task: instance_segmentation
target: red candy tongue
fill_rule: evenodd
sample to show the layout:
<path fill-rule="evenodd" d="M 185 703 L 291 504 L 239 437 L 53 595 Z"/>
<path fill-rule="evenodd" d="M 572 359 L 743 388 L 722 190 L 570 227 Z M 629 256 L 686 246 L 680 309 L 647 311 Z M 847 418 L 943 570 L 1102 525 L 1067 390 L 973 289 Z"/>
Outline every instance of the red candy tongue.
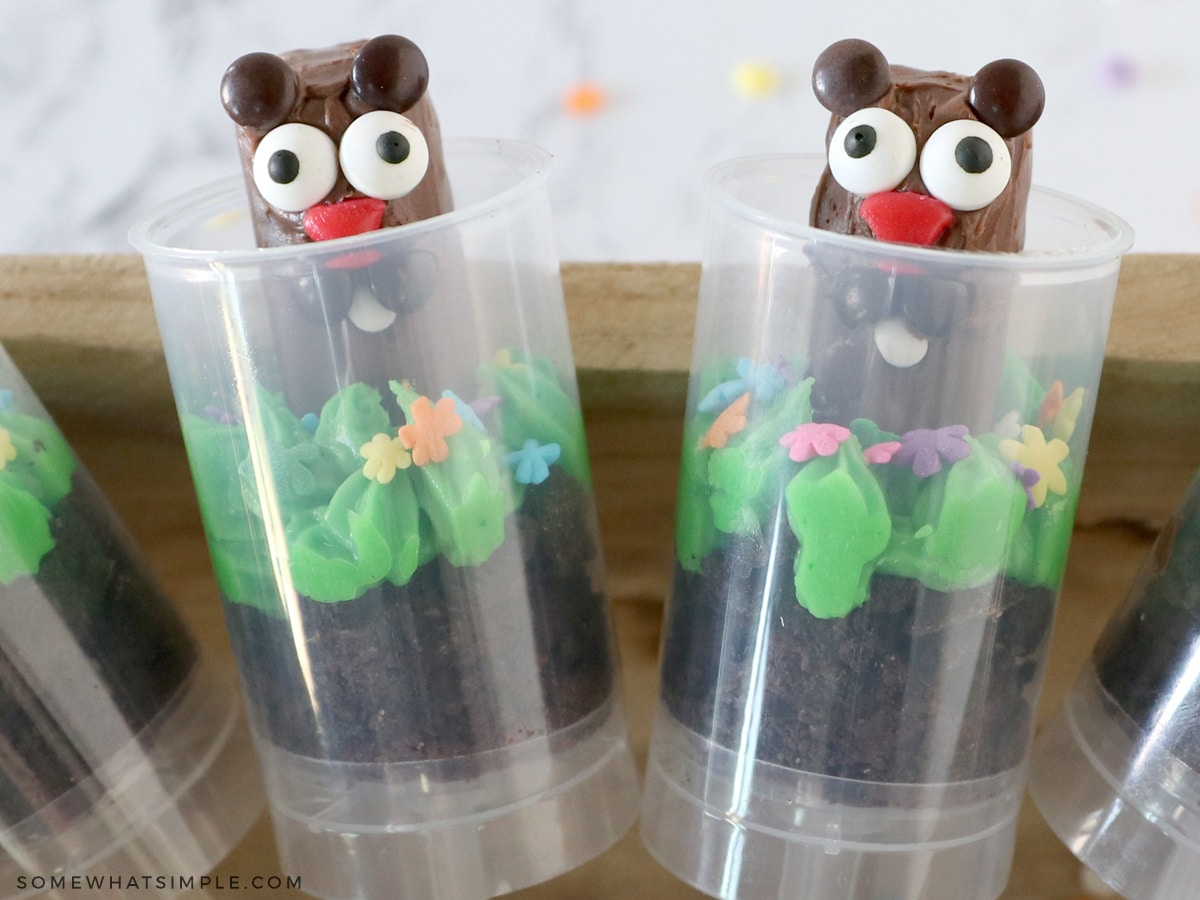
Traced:
<path fill-rule="evenodd" d="M 862 201 L 858 212 L 878 240 L 927 246 L 933 245 L 954 222 L 954 212 L 945 204 L 930 195 L 909 191 L 892 191 L 870 195 Z"/>
<path fill-rule="evenodd" d="M 384 201 L 373 198 L 364 197 L 345 200 L 336 203 L 317 205 L 306 210 L 303 222 L 304 231 L 312 241 L 322 241 L 359 234 L 380 228 L 386 205 Z"/>

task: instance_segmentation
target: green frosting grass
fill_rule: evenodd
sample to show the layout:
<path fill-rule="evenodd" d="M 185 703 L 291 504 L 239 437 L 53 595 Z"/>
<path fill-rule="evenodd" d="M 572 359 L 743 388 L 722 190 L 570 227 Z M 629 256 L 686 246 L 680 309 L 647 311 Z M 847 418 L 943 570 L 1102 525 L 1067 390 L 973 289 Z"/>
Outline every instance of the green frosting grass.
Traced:
<path fill-rule="evenodd" d="M 54 424 L 45 419 L 23 414 L 13 410 L 0 411 L 0 571 L 0 583 L 9 583 L 21 575 L 37 575 L 42 559 L 56 546 L 49 525 L 53 511 L 70 490 L 76 462 L 68 444 Z"/>
<path fill-rule="evenodd" d="M 533 485 L 518 483 L 506 458 L 529 441 L 558 445 L 557 464 L 584 484 L 591 484 L 581 414 L 549 362 L 521 356 L 506 365 L 482 366 L 479 385 L 498 400 L 486 421 L 456 399 L 424 397 L 408 382 L 392 381 L 388 397 L 366 384 L 351 384 L 326 402 L 314 424 L 296 417 L 280 396 L 259 388 L 251 398 L 255 429 L 198 415 L 184 415 L 183 427 L 217 579 L 226 598 L 278 614 L 280 583 L 318 602 L 348 602 L 381 583 L 405 585 L 420 566 L 439 554 L 455 566 L 475 566 L 487 560 L 506 539 L 506 521 Z"/>
<path fill-rule="evenodd" d="M 881 431 L 874 423 L 859 419 L 848 428 L 812 423 L 811 378 L 758 394 L 735 373 L 756 369 L 749 361 L 719 361 L 699 376 L 701 401 L 686 423 L 676 516 L 676 556 L 683 569 L 699 572 L 705 558 L 733 536 L 770 536 L 766 531 L 781 502 L 799 547 L 794 563 L 796 599 L 818 618 L 842 617 L 867 600 L 871 576 L 877 573 L 913 578 L 937 592 L 974 588 L 1003 574 L 1032 586 L 1058 587 L 1062 581 L 1080 485 L 1078 450 L 1067 445 L 1080 409 L 1054 414 L 1043 409 L 1048 392 L 1016 357 L 1009 360 L 999 402 L 1020 432 L 1009 438 L 996 433 L 974 436 L 954 427 L 899 436 Z M 1027 425 L 1049 415 L 1046 431 Z M 738 392 L 751 388 L 749 403 Z"/>

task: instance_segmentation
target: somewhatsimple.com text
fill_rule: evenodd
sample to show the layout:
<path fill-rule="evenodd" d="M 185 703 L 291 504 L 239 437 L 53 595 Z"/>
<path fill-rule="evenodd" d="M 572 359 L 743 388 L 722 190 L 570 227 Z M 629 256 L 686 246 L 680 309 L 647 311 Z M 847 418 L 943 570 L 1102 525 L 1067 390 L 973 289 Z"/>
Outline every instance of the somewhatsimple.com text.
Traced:
<path fill-rule="evenodd" d="M 63 874 L 59 875 L 21 875 L 16 878 L 17 891 L 35 890 L 78 891 L 171 891 L 195 890 L 218 891 L 301 889 L 301 877 L 293 875 L 166 875 Z"/>

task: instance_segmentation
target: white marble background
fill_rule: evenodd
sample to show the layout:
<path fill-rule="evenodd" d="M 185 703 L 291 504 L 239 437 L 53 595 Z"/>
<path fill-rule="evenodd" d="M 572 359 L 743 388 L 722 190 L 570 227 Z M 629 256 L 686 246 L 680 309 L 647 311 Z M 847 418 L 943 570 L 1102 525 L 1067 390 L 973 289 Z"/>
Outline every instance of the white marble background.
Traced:
<path fill-rule="evenodd" d="M 700 258 L 704 202 L 699 175 L 715 161 L 747 153 L 821 150 L 826 118 L 808 88 L 813 58 L 832 41 L 849 35 L 870 39 L 897 63 L 970 72 L 995 57 L 1016 56 L 1037 67 L 1048 87 L 1048 111 L 1036 130 L 1035 182 L 1103 204 L 1133 223 L 1141 251 L 1200 251 L 1200 5 L 1194 0 L 1013 0 L 1008 4 L 880 0 L 693 2 L 679 0 L 428 0 L 422 3 L 375 0 L 40 0 L 36 3 L 9 0 L 0 7 L 0 180 L 6 213 L 0 216 L 0 253 L 125 251 L 127 228 L 143 211 L 183 190 L 237 171 L 230 126 L 218 102 L 217 87 L 225 66 L 242 52 L 316 46 L 387 32 L 404 33 L 422 45 L 431 63 L 431 91 L 446 134 L 516 137 L 540 143 L 556 155 L 552 192 L 560 253 L 566 260 L 686 260 Z M 564 113 L 561 97 L 586 79 L 602 87 L 608 104 L 591 116 Z M 752 62 L 780 77 L 777 88 L 755 98 L 735 89 L 733 72 Z"/>

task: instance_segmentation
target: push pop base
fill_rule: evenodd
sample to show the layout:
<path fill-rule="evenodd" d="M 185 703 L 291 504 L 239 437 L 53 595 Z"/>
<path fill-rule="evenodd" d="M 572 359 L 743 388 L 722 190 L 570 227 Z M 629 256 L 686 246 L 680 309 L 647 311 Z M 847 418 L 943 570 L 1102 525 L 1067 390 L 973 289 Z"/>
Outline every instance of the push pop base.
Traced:
<path fill-rule="evenodd" d="M 327 900 L 363 900 L 384 896 L 401 900 L 480 900 L 546 881 L 585 862 L 614 844 L 631 826 L 637 814 L 638 785 L 620 706 L 611 702 L 565 730 L 524 743 L 455 759 L 386 764 L 332 763 L 298 757 L 267 745 L 261 746 L 282 870 L 301 876 L 305 892 Z"/>
<path fill-rule="evenodd" d="M 1089 665 L 1037 742 L 1031 765 L 1030 790 L 1037 807 L 1054 831 L 1081 861 L 1121 895 L 1132 900 L 1172 900 L 1195 896 L 1200 878 L 1200 775 L 1164 750 L 1153 734 L 1143 733 L 1109 697 Z"/>
<path fill-rule="evenodd" d="M 200 661 L 167 709 L 89 778 L 26 821 L 0 834 L 5 864 L 0 866 L 0 886 L 17 888 L 16 896 L 75 897 L 79 892 L 68 879 L 60 892 L 51 877 L 90 879 L 83 884 L 110 886 L 136 877 L 138 896 L 166 898 L 180 894 L 180 877 L 205 875 L 237 844 L 262 811 L 263 799 L 252 742 L 234 688 Z"/>
<path fill-rule="evenodd" d="M 884 784 L 838 779 L 764 763 L 709 742 L 660 712 L 648 766 L 640 834 L 650 853 L 674 875 L 714 897 L 743 900 L 830 900 L 995 900 L 1003 891 L 1011 863 L 1022 784 L 1020 770 L 985 779 L 957 784 Z"/>

